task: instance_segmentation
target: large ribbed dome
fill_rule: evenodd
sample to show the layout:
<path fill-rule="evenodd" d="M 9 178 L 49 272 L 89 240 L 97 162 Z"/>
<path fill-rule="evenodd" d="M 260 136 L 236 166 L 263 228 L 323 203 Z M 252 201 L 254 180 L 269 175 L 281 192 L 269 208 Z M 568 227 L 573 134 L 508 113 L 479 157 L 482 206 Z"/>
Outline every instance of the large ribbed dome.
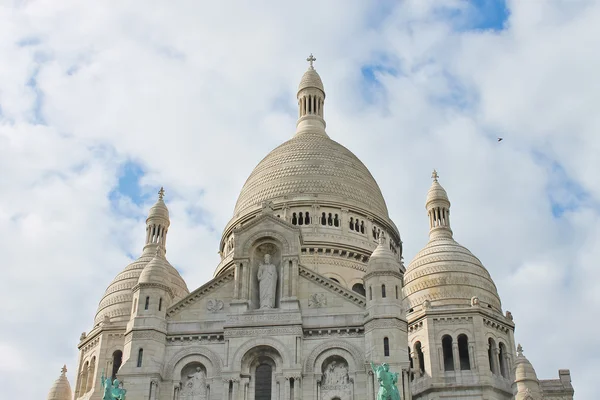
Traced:
<path fill-rule="evenodd" d="M 276 201 L 287 196 L 288 201 L 297 198 L 315 198 L 336 200 L 343 203 L 350 201 L 357 204 L 387 220 L 388 212 L 385 201 L 378 185 L 368 169 L 352 152 L 323 134 L 302 133 L 297 135 L 273 150 L 258 164 L 244 185 L 235 207 L 235 215 L 238 216 L 246 210 L 258 207 L 266 200 Z"/>
<path fill-rule="evenodd" d="M 138 280 L 144 268 L 155 256 L 155 252 L 149 249 L 143 253 L 141 257 L 129 265 L 115 277 L 106 290 L 104 296 L 100 302 L 94 322 L 94 326 L 100 323 L 106 314 L 110 317 L 112 322 L 125 322 L 129 321 L 132 309 L 133 294 L 132 289 L 138 282 Z M 168 266 L 171 287 L 175 296 L 174 302 L 179 301 L 189 293 L 186 283 L 175 268 L 164 259 L 164 263 Z"/>
<path fill-rule="evenodd" d="M 410 308 L 420 305 L 427 299 L 433 305 L 443 305 L 470 306 L 472 297 L 476 297 L 485 305 L 489 304 L 493 308 L 500 311 L 501 305 L 496 287 L 490 275 L 477 257 L 450 237 L 435 237 L 420 251 L 409 265 L 404 278 L 405 282 L 404 294 Z"/>

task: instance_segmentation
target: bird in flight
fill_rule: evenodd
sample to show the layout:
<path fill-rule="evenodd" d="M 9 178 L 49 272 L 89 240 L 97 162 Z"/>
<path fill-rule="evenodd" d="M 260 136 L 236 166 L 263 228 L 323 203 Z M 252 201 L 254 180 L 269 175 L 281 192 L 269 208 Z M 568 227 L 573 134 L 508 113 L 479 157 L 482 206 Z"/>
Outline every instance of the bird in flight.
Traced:
<path fill-rule="evenodd" d="M 499 142 L 500 142 L 504 139 L 500 137 L 496 140 Z"/>

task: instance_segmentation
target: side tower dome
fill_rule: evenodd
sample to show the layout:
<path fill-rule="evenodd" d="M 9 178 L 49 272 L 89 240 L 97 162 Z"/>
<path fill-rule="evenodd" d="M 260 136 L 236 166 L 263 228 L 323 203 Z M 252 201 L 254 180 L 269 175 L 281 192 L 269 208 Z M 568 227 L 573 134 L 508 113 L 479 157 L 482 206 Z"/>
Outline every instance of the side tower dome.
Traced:
<path fill-rule="evenodd" d="M 313 64 L 316 59 L 311 55 L 307 60 L 310 64 L 300 81 L 297 93 L 298 117 L 294 136 L 270 152 L 254 169 L 243 186 L 235 207 L 233 217 L 225 228 L 220 246 L 222 261 L 217 268 L 215 275 L 231 267 L 235 251 L 235 228 L 248 223 L 260 213 L 263 206 L 269 206 L 274 215 L 301 229 L 302 255 L 308 256 L 300 262 L 310 268 L 316 253 L 320 256 L 319 271 L 349 289 L 357 284 L 364 295 L 362 277 L 366 269 L 366 262 L 377 246 L 380 233 L 385 232 L 388 246 L 397 259 L 401 262 L 402 246 L 399 231 L 389 217 L 387 206 L 377 182 L 364 164 L 349 150 L 329 137 L 325 130 L 324 108 L 326 95 L 322 81 Z"/>
<path fill-rule="evenodd" d="M 68 380 L 66 376 L 67 369 L 65 364 L 61 370 L 61 374 L 55 382 L 50 390 L 48 395 L 47 400 L 72 400 L 72 391 Z"/>
<path fill-rule="evenodd" d="M 450 202 L 444 188 L 439 184 L 437 171 L 433 170 L 433 182 L 427 194 L 426 207 L 428 215 L 430 228 L 430 239 L 426 246 L 418 253 L 407 268 L 405 276 L 405 291 L 406 305 L 409 310 L 420 306 L 427 300 L 432 307 L 441 306 L 450 306 L 471 307 L 472 298 L 476 298 L 486 306 L 501 312 L 501 302 L 495 285 L 489 273 L 482 264 L 480 260 L 467 249 L 455 241 L 450 226 Z"/>
<path fill-rule="evenodd" d="M 515 360 L 515 380 L 513 386 L 514 400 L 540 400 L 543 398 L 539 380 L 538 379 L 534 368 L 527 358 L 524 356 L 522 346 L 519 344 L 517 348 L 517 356 Z"/>
<path fill-rule="evenodd" d="M 158 200 L 150 209 L 146 222 L 146 237 L 142 255 L 117 275 L 107 288 L 104 295 L 99 304 L 94 323 L 94 327 L 101 323 L 106 316 L 110 317 L 111 322 L 124 325 L 129 321 L 131 313 L 133 300 L 132 289 L 138 282 L 139 277 L 147 263 L 154 258 L 158 246 L 166 253 L 166 241 L 168 230 L 170 225 L 169 212 L 164 201 L 164 189 L 160 188 Z M 177 302 L 189 293 L 186 283 L 175 268 L 165 260 L 168 265 L 169 282 L 174 293 Z"/>

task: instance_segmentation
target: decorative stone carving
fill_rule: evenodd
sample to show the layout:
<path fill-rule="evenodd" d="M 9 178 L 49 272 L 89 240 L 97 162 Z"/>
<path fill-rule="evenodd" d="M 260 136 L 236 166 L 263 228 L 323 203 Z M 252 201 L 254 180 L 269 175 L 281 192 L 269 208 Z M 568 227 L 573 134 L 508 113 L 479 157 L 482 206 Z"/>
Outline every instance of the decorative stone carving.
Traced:
<path fill-rule="evenodd" d="M 310 295 L 308 302 L 308 306 L 311 308 L 318 308 L 325 307 L 327 304 L 327 297 L 322 293 L 315 293 Z"/>
<path fill-rule="evenodd" d="M 258 269 L 257 277 L 259 282 L 259 289 L 260 309 L 270 309 L 275 308 L 275 304 L 277 283 L 277 267 L 271 263 L 271 258 L 270 254 L 264 254 L 264 263 L 261 263 Z"/>
<path fill-rule="evenodd" d="M 87 336 L 86 332 L 82 332 L 80 336 L 80 341 L 83 341 Z"/>
<path fill-rule="evenodd" d="M 209 299 L 206 307 L 209 312 L 214 313 L 221 311 L 224 307 L 224 302 L 218 299 Z"/>
<path fill-rule="evenodd" d="M 349 383 L 348 367 L 347 363 L 334 360 L 328 364 L 325 370 L 324 377 L 324 385 L 327 386 L 344 385 Z"/>
<path fill-rule="evenodd" d="M 480 305 L 479 300 L 480 299 L 476 296 L 475 296 L 471 298 L 471 306 L 474 307 L 478 306 Z"/>
<path fill-rule="evenodd" d="M 425 300 L 423 303 L 423 308 L 427 310 L 431 308 L 431 302 L 429 300 Z"/>
<path fill-rule="evenodd" d="M 506 311 L 506 318 L 511 321 L 513 321 L 513 317 L 511 312 L 510 311 Z"/>
<path fill-rule="evenodd" d="M 198 366 L 193 373 L 187 376 L 188 379 L 183 386 L 181 394 L 181 400 L 205 400 L 207 395 L 206 376 L 203 370 Z"/>

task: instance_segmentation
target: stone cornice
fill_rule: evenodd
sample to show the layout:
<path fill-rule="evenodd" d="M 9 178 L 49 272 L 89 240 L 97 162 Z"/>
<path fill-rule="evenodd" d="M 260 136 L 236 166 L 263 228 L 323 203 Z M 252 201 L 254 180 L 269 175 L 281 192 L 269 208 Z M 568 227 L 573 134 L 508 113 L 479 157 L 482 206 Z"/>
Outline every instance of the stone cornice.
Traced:
<path fill-rule="evenodd" d="M 208 294 L 221 287 L 234 279 L 234 271 L 232 270 L 227 273 L 225 273 L 211 280 L 172 306 L 167 311 L 167 319 L 171 317 Z"/>
<path fill-rule="evenodd" d="M 352 302 L 358 306 L 364 308 L 366 307 L 366 298 L 362 296 L 357 293 L 347 289 L 318 273 L 300 265 L 299 266 L 299 274 L 305 278 L 327 289 L 332 292 L 337 294 L 346 299 Z"/>

